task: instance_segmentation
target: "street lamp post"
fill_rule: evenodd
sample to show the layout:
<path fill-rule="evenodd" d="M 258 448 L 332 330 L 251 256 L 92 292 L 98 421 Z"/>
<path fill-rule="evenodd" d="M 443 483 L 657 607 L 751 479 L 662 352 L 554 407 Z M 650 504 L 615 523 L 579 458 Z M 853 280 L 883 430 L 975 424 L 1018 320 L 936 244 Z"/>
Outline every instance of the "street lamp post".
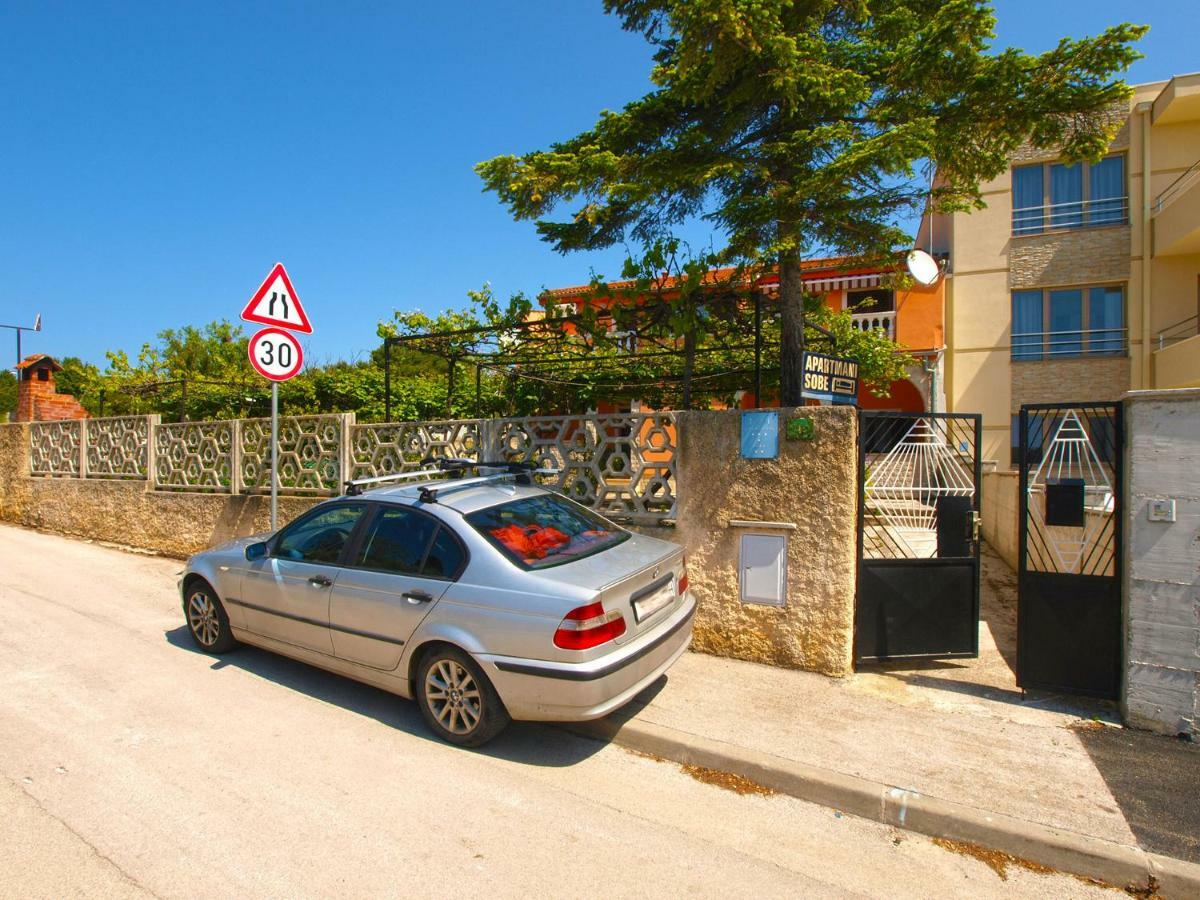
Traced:
<path fill-rule="evenodd" d="M 14 369 L 19 381 L 20 375 L 19 366 L 22 360 L 21 349 L 21 335 L 22 331 L 39 332 L 42 330 L 42 322 L 41 315 L 39 314 L 35 317 L 35 322 L 33 326 L 23 326 L 7 324 L 0 324 L 0 328 L 7 328 L 15 331 L 16 335 L 16 348 L 17 354 Z"/>

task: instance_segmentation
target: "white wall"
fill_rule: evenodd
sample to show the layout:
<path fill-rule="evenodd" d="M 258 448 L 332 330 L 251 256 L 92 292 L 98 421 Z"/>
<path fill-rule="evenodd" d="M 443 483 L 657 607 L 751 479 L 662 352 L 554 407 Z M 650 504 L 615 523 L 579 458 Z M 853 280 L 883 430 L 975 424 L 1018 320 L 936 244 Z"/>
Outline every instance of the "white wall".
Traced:
<path fill-rule="evenodd" d="M 1200 716 L 1200 460 L 1200 388 L 1169 391 L 1136 391 L 1126 395 L 1127 452 L 1126 456 L 1125 617 L 1126 676 L 1123 697 L 1123 712 L 1129 724 L 1169 734 L 1187 733 L 1195 737 Z M 1175 500 L 1175 523 L 1149 521 L 1151 500 Z"/>

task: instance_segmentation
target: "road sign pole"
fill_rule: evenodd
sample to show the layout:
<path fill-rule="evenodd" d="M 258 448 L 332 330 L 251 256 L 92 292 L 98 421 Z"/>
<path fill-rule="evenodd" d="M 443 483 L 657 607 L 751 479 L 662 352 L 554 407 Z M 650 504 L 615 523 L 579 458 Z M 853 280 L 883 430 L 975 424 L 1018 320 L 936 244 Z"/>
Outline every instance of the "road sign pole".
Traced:
<path fill-rule="evenodd" d="M 313 328 L 282 264 L 277 262 L 243 310 L 241 316 L 243 320 L 268 325 L 251 337 L 247 345 L 248 358 L 254 370 L 272 382 L 270 440 L 270 527 L 273 531 L 278 529 L 278 496 L 279 486 L 278 463 L 278 383 L 294 377 L 302 368 L 304 355 L 302 347 L 293 332 L 312 334 Z"/>
<path fill-rule="evenodd" d="M 270 529 L 274 532 L 277 528 L 277 503 L 278 481 L 277 467 L 278 459 L 278 382 L 272 382 L 271 417 L 271 473 L 270 496 Z"/>

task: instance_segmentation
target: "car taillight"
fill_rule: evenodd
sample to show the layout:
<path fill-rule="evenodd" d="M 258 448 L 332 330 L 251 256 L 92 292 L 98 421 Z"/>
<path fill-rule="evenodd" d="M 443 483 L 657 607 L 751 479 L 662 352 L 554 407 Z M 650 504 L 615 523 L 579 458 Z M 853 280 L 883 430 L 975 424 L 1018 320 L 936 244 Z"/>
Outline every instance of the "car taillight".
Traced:
<path fill-rule="evenodd" d="M 624 634 L 626 630 L 626 623 L 619 610 L 605 611 L 601 602 L 597 601 L 577 608 L 568 613 L 559 626 L 554 635 L 554 643 L 558 648 L 573 650 L 584 650 L 603 644 Z"/>
<path fill-rule="evenodd" d="M 687 591 L 689 583 L 686 565 L 686 557 L 684 557 L 682 563 L 682 573 L 677 583 L 677 595 L 681 596 Z"/>

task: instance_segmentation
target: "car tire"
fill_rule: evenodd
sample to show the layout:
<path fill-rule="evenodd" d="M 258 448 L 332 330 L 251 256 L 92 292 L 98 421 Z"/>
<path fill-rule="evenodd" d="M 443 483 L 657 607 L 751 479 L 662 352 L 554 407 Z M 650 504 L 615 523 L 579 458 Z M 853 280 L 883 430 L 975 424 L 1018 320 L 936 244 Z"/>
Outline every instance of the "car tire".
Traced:
<path fill-rule="evenodd" d="M 493 686 L 476 662 L 465 652 L 450 646 L 438 646 L 425 653 L 418 666 L 416 676 L 416 699 L 426 723 L 437 736 L 450 743 L 465 747 L 478 747 L 493 739 L 508 726 L 511 719 Z"/>
<path fill-rule="evenodd" d="M 185 592 L 184 610 L 189 633 L 199 649 L 206 653 L 219 654 L 232 650 L 238 643 L 233 636 L 227 614 L 221 602 L 211 587 L 206 582 L 196 581 Z"/>

